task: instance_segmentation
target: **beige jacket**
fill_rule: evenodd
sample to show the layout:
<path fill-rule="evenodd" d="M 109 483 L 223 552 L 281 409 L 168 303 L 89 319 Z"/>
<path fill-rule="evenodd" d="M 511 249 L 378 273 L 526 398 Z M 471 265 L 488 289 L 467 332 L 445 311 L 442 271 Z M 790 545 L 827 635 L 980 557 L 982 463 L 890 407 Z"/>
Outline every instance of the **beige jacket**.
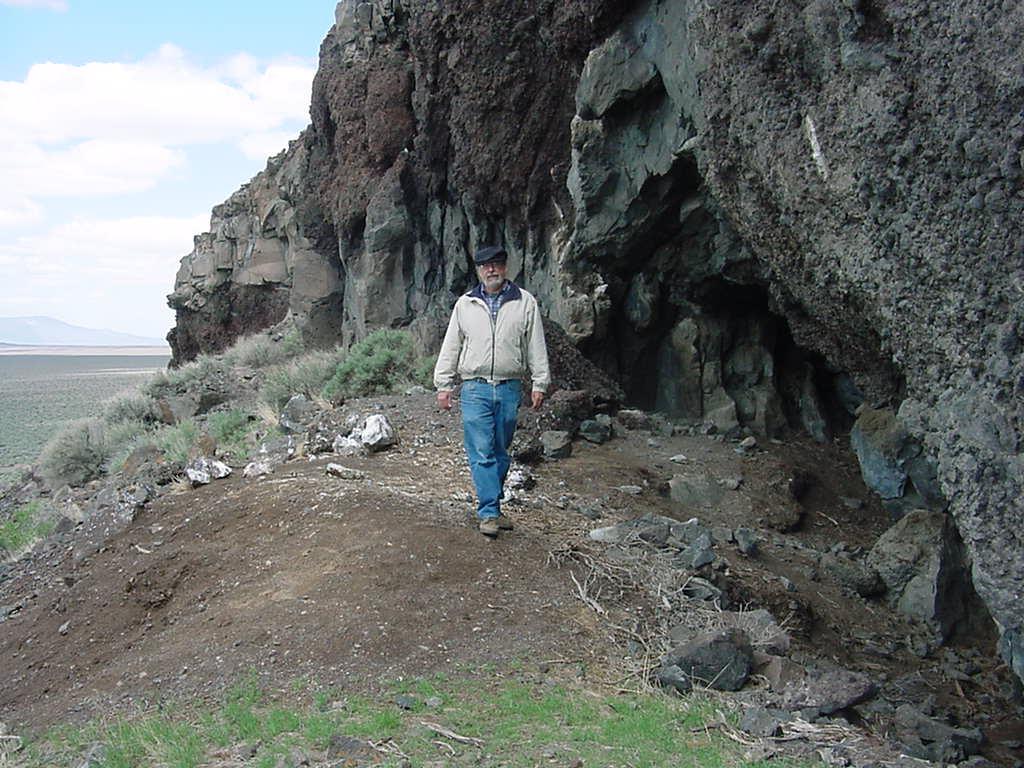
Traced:
<path fill-rule="evenodd" d="M 523 378 L 529 370 L 534 391 L 546 392 L 551 380 L 543 327 L 537 301 L 531 294 L 512 283 L 509 296 L 501 306 L 494 322 L 478 286 L 458 299 L 453 310 L 434 371 L 434 385 L 440 392 L 453 390 L 457 374 L 464 380 L 479 378 L 494 381 Z"/>

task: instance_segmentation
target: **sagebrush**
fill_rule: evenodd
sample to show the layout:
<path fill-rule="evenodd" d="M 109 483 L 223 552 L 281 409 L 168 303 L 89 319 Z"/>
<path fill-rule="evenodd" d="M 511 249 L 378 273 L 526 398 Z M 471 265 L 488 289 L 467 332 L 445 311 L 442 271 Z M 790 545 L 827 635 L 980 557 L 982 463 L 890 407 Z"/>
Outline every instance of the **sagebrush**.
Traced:
<path fill-rule="evenodd" d="M 412 383 L 417 360 L 412 337 L 408 332 L 392 329 L 379 329 L 351 347 L 346 357 L 337 367 L 334 374 L 324 387 L 323 393 L 326 398 L 335 402 L 347 398 L 389 393 L 398 390 L 401 386 Z"/>

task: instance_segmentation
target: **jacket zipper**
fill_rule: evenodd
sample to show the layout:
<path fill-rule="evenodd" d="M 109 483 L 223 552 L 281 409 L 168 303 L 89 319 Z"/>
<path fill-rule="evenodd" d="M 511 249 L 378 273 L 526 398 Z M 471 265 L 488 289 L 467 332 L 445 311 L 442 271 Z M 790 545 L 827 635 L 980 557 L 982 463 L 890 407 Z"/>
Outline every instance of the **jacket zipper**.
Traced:
<path fill-rule="evenodd" d="M 492 338 L 491 355 L 490 382 L 494 381 L 495 354 L 496 340 L 496 315 L 492 315 L 488 306 L 484 306 L 491 321 Z"/>

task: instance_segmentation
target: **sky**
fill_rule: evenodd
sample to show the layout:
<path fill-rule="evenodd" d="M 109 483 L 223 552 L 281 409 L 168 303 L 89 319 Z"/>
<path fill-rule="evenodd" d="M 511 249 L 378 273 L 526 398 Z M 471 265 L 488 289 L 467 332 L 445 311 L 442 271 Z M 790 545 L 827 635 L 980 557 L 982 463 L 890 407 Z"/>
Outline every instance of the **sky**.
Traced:
<path fill-rule="evenodd" d="M 210 210 L 257 173 L 308 124 L 310 92 L 320 43 L 334 21 L 334 0 L 294 0 L 288 3 L 245 0 L 179 0 L 170 4 L 133 0 L 0 0 L 0 317 L 49 316 L 76 325 L 162 338 L 175 322 L 166 302 L 181 258 L 191 251 L 193 236 L 209 229 Z"/>

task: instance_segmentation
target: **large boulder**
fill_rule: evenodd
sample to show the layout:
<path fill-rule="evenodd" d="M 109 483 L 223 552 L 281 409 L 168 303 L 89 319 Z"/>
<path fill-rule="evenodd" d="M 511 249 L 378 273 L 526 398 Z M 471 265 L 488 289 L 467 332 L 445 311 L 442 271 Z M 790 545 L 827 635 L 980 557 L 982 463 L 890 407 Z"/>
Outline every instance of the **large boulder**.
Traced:
<path fill-rule="evenodd" d="M 753 655 L 748 636 L 740 629 L 727 629 L 700 635 L 684 645 L 674 648 L 662 658 L 658 679 L 664 685 L 685 693 L 696 686 L 725 691 L 739 690 L 749 677 L 753 662 Z"/>
<path fill-rule="evenodd" d="M 948 637 L 961 619 L 965 617 L 968 606 L 969 575 L 965 566 L 963 551 L 951 519 L 946 513 L 915 509 L 881 536 L 869 553 L 867 564 L 884 581 L 890 603 L 902 613 L 926 623 L 944 638 Z"/>

